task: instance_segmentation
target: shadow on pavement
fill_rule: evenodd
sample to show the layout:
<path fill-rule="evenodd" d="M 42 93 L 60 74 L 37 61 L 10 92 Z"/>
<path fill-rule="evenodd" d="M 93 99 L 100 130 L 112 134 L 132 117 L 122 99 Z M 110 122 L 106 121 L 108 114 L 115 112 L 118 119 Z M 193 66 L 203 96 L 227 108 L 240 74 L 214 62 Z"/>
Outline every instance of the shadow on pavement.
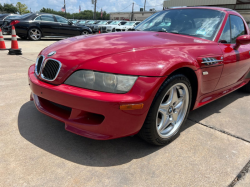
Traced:
<path fill-rule="evenodd" d="M 238 99 L 248 96 L 249 96 L 249 94 L 241 91 L 242 90 L 237 90 L 221 98 L 199 108 L 193 111 L 191 111 L 188 118 L 192 120 L 199 121 L 200 121 L 215 113 L 221 113 L 220 110 L 224 108 L 228 105 L 237 100 Z"/>
<path fill-rule="evenodd" d="M 140 158 L 148 155 L 162 148 L 159 146 L 153 146 L 145 142 L 136 136 L 132 137 L 128 137 L 111 140 L 103 141 L 94 140 L 79 136 L 65 130 L 64 127 L 64 123 L 60 122 L 41 113 L 37 110 L 33 102 L 30 101 L 24 104 L 19 111 L 18 120 L 18 126 L 21 136 L 33 144 L 42 149 L 57 156 L 75 163 L 83 165 L 100 167 L 120 165 L 131 161 L 131 160 Z"/>
<path fill-rule="evenodd" d="M 79 136 L 69 132 L 64 129 L 64 123 L 55 120 L 39 112 L 35 107 L 33 102 L 27 102 L 20 109 L 18 117 L 18 126 L 20 134 L 27 140 L 38 147 L 57 156 L 75 163 L 83 165 L 100 167 L 120 165 L 129 162 L 134 159 L 144 157 L 162 148 L 158 146 L 153 146 L 145 142 L 136 136 L 132 137 L 127 137 L 113 140 L 103 141 L 94 140 Z M 199 109 L 192 111 L 189 117 L 200 110 L 206 111 L 202 118 L 209 116 L 214 113 L 219 113 L 220 110 L 236 100 L 247 95 L 239 91 L 236 91 Z M 191 121 L 181 129 L 183 131 L 196 123 Z M 202 120 L 200 118 L 195 120 Z"/>

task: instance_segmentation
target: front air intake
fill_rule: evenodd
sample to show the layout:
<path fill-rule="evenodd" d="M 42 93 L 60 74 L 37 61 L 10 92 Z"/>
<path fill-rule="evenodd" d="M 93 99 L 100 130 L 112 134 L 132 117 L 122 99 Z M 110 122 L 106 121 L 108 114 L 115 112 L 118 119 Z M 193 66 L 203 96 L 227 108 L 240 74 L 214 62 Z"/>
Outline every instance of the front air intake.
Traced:
<path fill-rule="evenodd" d="M 51 81 L 55 80 L 59 72 L 61 67 L 61 63 L 59 61 L 52 59 L 47 59 L 44 64 L 42 71 L 41 77 L 46 80 Z"/>
<path fill-rule="evenodd" d="M 43 57 L 42 55 L 38 57 L 35 65 L 35 71 L 36 75 L 39 75 L 40 73 L 41 67 L 44 59 L 44 55 Z"/>

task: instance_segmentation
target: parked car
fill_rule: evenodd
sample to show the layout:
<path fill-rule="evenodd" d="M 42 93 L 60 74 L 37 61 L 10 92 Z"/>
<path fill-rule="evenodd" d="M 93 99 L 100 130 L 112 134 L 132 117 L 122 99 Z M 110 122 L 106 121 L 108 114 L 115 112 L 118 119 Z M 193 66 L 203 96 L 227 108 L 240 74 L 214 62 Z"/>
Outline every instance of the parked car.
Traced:
<path fill-rule="evenodd" d="M 17 16 L 21 16 L 17 14 L 11 14 L 7 13 L 9 14 L 0 14 L 0 28 L 3 24 L 3 22 L 5 19 L 12 18 L 13 18 Z"/>
<path fill-rule="evenodd" d="M 123 25 L 127 23 L 127 21 L 123 21 L 115 20 L 116 21 L 112 21 L 109 25 L 104 28 L 104 30 L 107 30 L 105 31 L 103 32 L 115 32 L 116 27 Z"/>
<path fill-rule="evenodd" d="M 74 24 L 76 24 L 81 20 L 72 20 L 71 22 Z"/>
<path fill-rule="evenodd" d="M 86 26 L 85 25 L 87 24 L 88 20 L 78 20 L 80 21 L 75 24 L 80 25 Z"/>
<path fill-rule="evenodd" d="M 16 34 L 21 38 L 24 39 L 28 38 L 32 40 L 40 40 L 42 36 L 43 37 L 48 36 L 63 36 L 68 37 L 80 35 L 84 35 L 91 34 L 92 30 L 89 28 L 84 26 L 78 25 L 74 25 L 74 24 L 63 17 L 57 15 L 42 13 L 29 13 L 21 16 L 17 18 L 5 20 L 3 24 L 3 31 L 9 33 L 11 33 L 11 29 L 12 25 L 14 25 L 16 30 Z"/>
<path fill-rule="evenodd" d="M 76 38 L 69 38 L 53 44 L 42 50 L 37 58 L 36 64 L 32 65 L 28 70 L 29 84 L 32 92 L 31 97 L 39 111 L 47 115 L 64 122 L 66 130 L 90 138 L 102 140 L 112 139 L 137 134 L 148 142 L 157 145 L 166 145 L 177 137 L 187 118 L 189 112 L 215 100 L 239 88 L 250 93 L 250 32 L 242 16 L 235 11 L 226 8 L 208 7 L 191 7 L 185 8 L 168 9 L 154 14 L 136 27 L 134 32 L 119 32 L 89 37 L 80 36 Z"/>
<path fill-rule="evenodd" d="M 134 27 L 138 25 L 140 22 L 141 21 L 131 21 L 129 22 L 128 22 L 123 25 L 116 27 L 116 32 L 126 31 L 134 29 Z"/>
<path fill-rule="evenodd" d="M 98 32 L 100 28 L 101 33 L 102 32 L 102 28 L 106 28 L 106 25 L 110 24 L 112 21 L 113 20 L 109 21 L 106 20 L 102 21 L 101 21 L 96 24 L 93 25 L 93 30 L 92 28 L 93 32 Z"/>
<path fill-rule="evenodd" d="M 101 21 L 95 20 L 91 20 L 89 21 L 84 25 L 92 29 L 92 31 L 95 25 L 96 24 L 100 22 Z"/>

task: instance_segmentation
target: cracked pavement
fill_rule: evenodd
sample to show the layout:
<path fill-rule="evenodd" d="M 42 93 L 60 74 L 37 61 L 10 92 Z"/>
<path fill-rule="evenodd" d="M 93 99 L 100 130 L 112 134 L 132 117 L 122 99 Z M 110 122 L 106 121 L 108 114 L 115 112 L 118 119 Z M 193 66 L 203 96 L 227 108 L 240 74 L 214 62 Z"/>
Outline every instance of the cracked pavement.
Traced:
<path fill-rule="evenodd" d="M 44 115 L 37 111 L 33 103 L 29 101 L 30 91 L 27 78 L 28 67 L 34 63 L 39 52 L 45 47 L 60 39 L 43 39 L 38 42 L 19 40 L 19 46 L 23 51 L 23 56 L 9 56 L 6 51 L 0 51 L 0 107 L 1 111 L 0 116 L 0 186 L 124 186 L 176 186 L 181 187 L 192 186 L 217 187 L 227 186 L 246 187 L 250 186 L 250 95 L 240 91 L 236 91 L 203 107 L 191 112 L 185 125 L 178 138 L 167 146 L 159 147 L 151 146 L 136 136 L 106 141 L 91 140 L 65 131 L 63 123 Z M 10 36 L 5 36 L 6 47 L 10 47 Z"/>

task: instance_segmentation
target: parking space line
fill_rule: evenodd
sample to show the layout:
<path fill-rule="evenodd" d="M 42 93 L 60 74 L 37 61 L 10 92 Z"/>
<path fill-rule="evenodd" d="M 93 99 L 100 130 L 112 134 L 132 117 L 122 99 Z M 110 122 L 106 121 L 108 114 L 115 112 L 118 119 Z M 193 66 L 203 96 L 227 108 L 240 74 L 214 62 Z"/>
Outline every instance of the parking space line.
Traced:
<path fill-rule="evenodd" d="M 250 159 L 248 162 L 242 169 L 239 173 L 229 185 L 228 187 L 232 187 L 236 185 L 250 170 Z M 250 141 L 246 140 L 245 139 L 232 134 L 227 132 L 223 130 L 218 129 L 214 127 L 207 125 L 204 124 L 198 121 L 188 118 L 187 119 L 191 121 L 192 121 L 201 125 L 209 128 L 220 132 L 226 134 L 235 138 L 239 139 L 248 143 L 250 143 Z"/>
<path fill-rule="evenodd" d="M 26 58 L 22 56 L 17 55 L 17 56 L 30 61 L 35 62 L 33 60 Z"/>
<path fill-rule="evenodd" d="M 248 143 L 250 143 L 250 141 L 240 137 L 232 134 L 223 130 L 221 130 L 217 128 L 207 125 L 204 124 L 198 121 L 188 118 L 188 120 L 192 121 L 199 124 L 209 128 L 220 132 L 228 135 L 233 137 L 244 141 Z"/>
<path fill-rule="evenodd" d="M 235 178 L 230 184 L 228 187 L 232 187 L 236 185 L 242 178 L 243 180 L 243 178 L 250 170 L 250 159 L 249 161 L 243 168 Z"/>

